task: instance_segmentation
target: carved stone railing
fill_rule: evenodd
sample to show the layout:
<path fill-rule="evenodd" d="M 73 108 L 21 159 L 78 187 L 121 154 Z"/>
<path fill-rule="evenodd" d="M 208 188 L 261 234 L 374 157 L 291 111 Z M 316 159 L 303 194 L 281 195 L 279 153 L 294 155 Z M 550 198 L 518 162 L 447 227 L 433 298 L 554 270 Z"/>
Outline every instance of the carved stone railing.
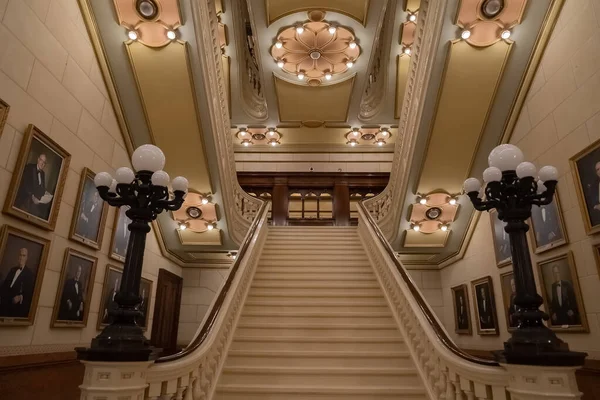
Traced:
<path fill-rule="evenodd" d="M 421 0 L 414 43 L 411 54 L 411 61 L 403 103 L 391 172 L 388 186 L 378 195 L 368 200 L 364 203 L 370 214 L 375 219 L 388 240 L 393 241 L 397 235 L 403 207 L 404 193 L 408 183 L 408 177 L 421 120 L 421 116 L 430 79 L 444 22 L 445 11 L 448 1 Z"/>
<path fill-rule="evenodd" d="M 395 256 L 393 250 L 363 205 L 359 203 L 359 236 L 390 306 L 395 320 L 431 400 L 502 400 L 577 399 L 581 396 L 575 380 L 575 367 L 549 367 L 499 364 L 494 361 L 475 357 L 465 352 L 454 343 L 410 276 Z"/>
<path fill-rule="evenodd" d="M 82 399 L 120 400 L 124 399 L 171 400 L 208 400 L 212 398 L 223 364 L 256 269 L 267 234 L 267 218 L 270 207 L 270 202 L 263 204 L 244 241 L 237 258 L 192 341 L 182 352 L 156 360 L 156 362 L 123 363 L 109 362 L 83 362 L 87 368 L 82 386 Z"/>
<path fill-rule="evenodd" d="M 219 163 L 218 167 L 222 194 L 222 199 L 231 237 L 236 243 L 241 243 L 263 200 L 248 195 L 239 185 L 237 178 L 227 101 L 226 87 L 222 73 L 221 49 L 220 44 L 218 22 L 214 0 L 206 0 L 204 1 L 192 1 L 192 17 L 196 34 L 197 52 L 200 57 L 201 73 L 206 91 L 205 95 L 208 103 L 212 134 L 214 138 L 216 152 Z"/>

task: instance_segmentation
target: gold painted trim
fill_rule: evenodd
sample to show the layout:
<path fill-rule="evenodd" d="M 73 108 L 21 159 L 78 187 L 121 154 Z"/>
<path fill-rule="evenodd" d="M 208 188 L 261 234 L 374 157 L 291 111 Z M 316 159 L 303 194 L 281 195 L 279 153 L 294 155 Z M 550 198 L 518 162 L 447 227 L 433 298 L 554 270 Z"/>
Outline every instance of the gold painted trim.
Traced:
<path fill-rule="evenodd" d="M 557 332 L 580 333 L 589 333 L 590 331 L 585 310 L 585 305 L 582 296 L 574 258 L 572 250 L 566 253 L 555 256 L 548 259 L 542 260 L 536 263 L 539 282 L 540 287 L 545 309 L 548 314 L 550 311 L 548 304 L 548 300 L 545 288 L 545 284 L 542 272 L 542 264 L 546 264 L 566 258 L 568 263 L 572 281 L 571 281 L 573 289 L 575 292 L 576 301 L 579 311 L 581 321 L 581 325 L 563 327 L 553 326 L 549 323 L 546 324 L 550 329 Z"/>
<path fill-rule="evenodd" d="M 287 16 L 298 13 L 307 12 L 315 9 L 315 7 L 301 7 L 287 12 L 280 15 L 273 19 L 272 20 L 269 11 L 270 7 L 269 4 L 271 0 L 265 0 L 265 11 L 266 17 L 267 27 L 271 26 L 273 23 Z M 364 16 L 362 21 L 355 16 L 341 9 L 333 7 L 319 6 L 318 9 L 324 11 L 335 12 L 346 16 L 358 22 L 363 26 L 367 25 L 369 7 L 370 5 L 370 0 L 365 1 L 365 7 L 363 12 Z M 306 18 L 302 19 L 305 20 Z"/>
<path fill-rule="evenodd" d="M 185 246 L 188 245 L 203 245 L 222 246 L 223 244 L 223 230 L 218 228 L 216 228 L 217 233 L 218 231 L 219 237 L 219 242 L 210 242 L 196 241 L 192 242 L 184 240 L 181 235 L 181 231 L 178 230 L 176 231 L 179 239 L 180 243 Z M 199 233 L 197 232 L 193 232 L 198 235 L 201 235 L 207 231 Z"/>
<path fill-rule="evenodd" d="M 1 99 L 0 100 L 0 137 L 2 136 L 3 130 L 7 121 L 9 112 L 10 110 L 10 105 Z"/>
<path fill-rule="evenodd" d="M 79 5 L 85 25 L 89 35 L 94 52 L 102 74 L 102 78 L 109 95 L 109 99 L 117 120 L 127 151 L 131 155 L 134 149 L 134 144 L 131 136 L 129 127 L 124 115 L 124 111 L 122 107 L 123 103 L 116 89 L 116 85 L 114 77 L 114 72 L 108 63 L 104 44 L 99 33 L 98 25 L 95 17 L 92 11 L 92 7 L 89 0 L 78 0 Z"/>
<path fill-rule="evenodd" d="M 412 249 L 419 248 L 444 248 L 446 245 L 451 234 L 452 234 L 452 230 L 448 230 L 445 235 L 445 237 L 443 242 L 444 243 L 432 245 L 434 244 L 427 244 L 419 245 L 421 244 L 411 245 L 406 245 L 406 241 L 408 234 L 409 230 L 404 230 L 403 239 L 402 238 L 403 246 L 404 248 L 408 248 Z M 425 233 L 417 232 L 420 234 L 425 235 L 429 235 L 434 233 Z M 435 231 L 438 232 L 440 231 Z"/>

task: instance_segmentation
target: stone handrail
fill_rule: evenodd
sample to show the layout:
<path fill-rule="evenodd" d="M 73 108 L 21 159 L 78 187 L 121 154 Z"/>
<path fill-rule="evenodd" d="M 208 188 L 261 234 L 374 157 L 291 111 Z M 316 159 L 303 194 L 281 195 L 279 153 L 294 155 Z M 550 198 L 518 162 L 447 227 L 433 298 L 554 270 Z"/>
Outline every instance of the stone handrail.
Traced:
<path fill-rule="evenodd" d="M 92 362 L 83 361 L 86 367 L 84 382 L 80 387 L 82 391 L 82 398 L 114 400 L 123 399 L 172 400 L 207 400 L 212 398 L 231 341 L 257 266 L 261 251 L 267 235 L 267 218 L 271 203 L 267 202 L 262 206 L 256 219 L 249 230 L 238 256 L 218 294 L 213 301 L 210 308 L 190 345 L 179 354 L 154 361 L 130 363 Z"/>
<path fill-rule="evenodd" d="M 424 297 L 400 262 L 395 256 L 392 248 L 362 203 L 358 206 L 359 218 L 359 235 L 385 295 L 389 302 L 396 322 L 431 400 L 489 400 L 578 399 L 581 395 L 577 388 L 574 372 L 576 368 L 568 367 L 548 367 L 499 364 L 493 361 L 474 357 L 460 349 L 449 336 L 442 324 L 426 302 Z"/>

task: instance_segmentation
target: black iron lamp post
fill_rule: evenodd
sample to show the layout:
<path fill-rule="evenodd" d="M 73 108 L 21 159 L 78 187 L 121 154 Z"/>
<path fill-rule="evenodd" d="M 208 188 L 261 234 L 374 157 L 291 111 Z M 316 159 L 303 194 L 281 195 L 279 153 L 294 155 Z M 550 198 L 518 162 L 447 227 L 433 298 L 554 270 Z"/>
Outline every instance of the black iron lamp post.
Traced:
<path fill-rule="evenodd" d="M 531 215 L 531 205 L 546 205 L 552 202 L 557 183 L 558 173 L 557 168 L 550 166 L 542 167 L 538 172 L 532 163 L 523 161 L 523 154 L 517 146 L 504 144 L 493 149 L 488 158 L 489 167 L 482 173 L 485 184 L 485 200 L 479 197 L 482 185 L 475 177 L 465 180 L 464 189 L 477 211 L 497 210 L 499 219 L 506 223 L 505 230 L 509 236 L 516 288 L 515 303 L 518 309 L 517 314 L 518 326 L 508 341 L 504 343 L 504 350 L 496 351 L 495 355 L 498 361 L 513 364 L 544 365 L 564 366 L 582 365 L 587 354 L 569 351 L 568 345 L 556 336 L 554 332 L 544 325 L 543 320 L 548 320 L 548 315 L 539 309 L 543 301 L 536 288 L 526 234 L 529 229 L 526 221 Z M 536 182 L 536 174 L 540 178 Z"/>
<path fill-rule="evenodd" d="M 101 198 L 110 205 L 116 207 L 124 206 L 129 207 L 125 214 L 132 220 L 128 228 L 130 232 L 120 289 L 114 299 L 117 306 L 108 311 L 111 322 L 92 342 L 90 348 L 76 348 L 79 359 L 94 361 L 146 361 L 152 359 L 156 354 L 137 322 L 142 316 L 139 306 L 141 299 L 139 293 L 146 239 L 146 235 L 150 230 L 150 224 L 164 210 L 178 210 L 183 203 L 188 187 L 188 180 L 182 177 L 177 177 L 172 180 L 173 196 L 169 195 L 168 186 L 170 179 L 168 174 L 162 170 L 165 163 L 165 156 L 158 147 L 146 144 L 136 149 L 132 157 L 132 163 L 137 173 L 126 167 L 119 168 L 115 175 L 116 179 L 106 172 L 97 173 L 94 181 Z"/>

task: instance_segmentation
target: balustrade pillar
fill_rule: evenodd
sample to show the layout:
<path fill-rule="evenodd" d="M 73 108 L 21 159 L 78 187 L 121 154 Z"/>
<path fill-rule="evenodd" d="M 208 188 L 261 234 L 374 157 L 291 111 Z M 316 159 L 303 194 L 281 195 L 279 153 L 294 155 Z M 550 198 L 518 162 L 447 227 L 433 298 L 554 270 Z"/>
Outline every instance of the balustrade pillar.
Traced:
<path fill-rule="evenodd" d="M 546 367 L 512 364 L 500 364 L 510 373 L 509 385 L 507 389 L 511 396 L 511 400 L 577 400 L 581 398 L 582 394 L 578 389 L 575 374 L 578 367 Z"/>
<path fill-rule="evenodd" d="M 81 361 L 85 367 L 85 373 L 83 382 L 80 386 L 82 400 L 89 399 L 117 400 L 128 399 L 136 400 L 145 398 L 145 391 L 148 386 L 146 378 L 146 373 L 153 361 L 135 362 L 109 362 Z"/>

